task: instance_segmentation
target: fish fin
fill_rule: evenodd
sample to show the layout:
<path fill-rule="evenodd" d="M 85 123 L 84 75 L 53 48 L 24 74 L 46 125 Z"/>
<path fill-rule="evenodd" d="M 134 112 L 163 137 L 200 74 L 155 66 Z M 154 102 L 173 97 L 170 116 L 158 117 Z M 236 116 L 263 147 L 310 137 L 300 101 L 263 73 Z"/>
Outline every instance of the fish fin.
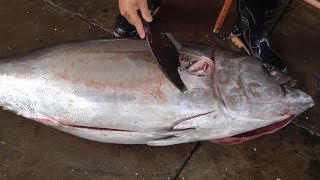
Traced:
<path fill-rule="evenodd" d="M 212 135 L 214 135 L 215 129 L 209 129 L 192 129 L 178 130 L 174 130 L 169 132 L 165 132 L 157 135 L 165 138 L 154 140 L 147 142 L 147 145 L 154 146 L 163 146 L 179 144 L 186 143 L 201 141 L 211 140 L 213 139 Z"/>
<path fill-rule="evenodd" d="M 151 146 L 164 146 L 184 143 L 193 142 L 210 139 L 213 130 L 214 129 L 210 128 L 214 117 L 215 118 L 216 113 L 212 111 L 183 121 L 174 126 L 171 130 L 164 132 L 157 133 L 156 135 L 163 138 L 157 140 L 149 141 L 147 144 Z"/>
<path fill-rule="evenodd" d="M 175 138 L 164 139 L 153 141 L 149 141 L 147 144 L 147 145 L 152 146 L 166 146 L 179 144 L 183 143 L 187 143 L 188 142 L 184 142 L 183 139 L 182 139 L 179 137 L 173 137 Z"/>
<path fill-rule="evenodd" d="M 216 112 L 214 111 L 212 111 L 205 114 L 202 114 L 198 116 L 185 120 L 181 122 L 173 127 L 174 130 L 182 130 L 200 128 L 208 128 L 210 125 L 212 121 L 216 116 Z"/>
<path fill-rule="evenodd" d="M 178 144 L 192 142 L 196 141 L 196 139 L 193 139 L 191 135 L 192 135 L 193 131 L 194 130 L 184 130 L 180 131 L 173 131 L 161 133 L 161 136 L 167 136 L 164 138 L 147 142 L 147 145 L 154 146 L 165 146 Z"/>

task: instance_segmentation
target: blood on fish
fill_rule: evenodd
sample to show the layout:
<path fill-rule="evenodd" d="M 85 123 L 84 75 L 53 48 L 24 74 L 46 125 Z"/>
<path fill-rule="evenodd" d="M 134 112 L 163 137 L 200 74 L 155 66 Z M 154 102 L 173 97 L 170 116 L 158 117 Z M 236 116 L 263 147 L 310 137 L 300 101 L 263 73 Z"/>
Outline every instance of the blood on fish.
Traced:
<path fill-rule="evenodd" d="M 198 61 L 194 63 L 187 68 L 190 72 L 191 73 L 195 75 L 200 77 L 203 76 L 207 76 L 212 74 L 214 70 L 214 65 L 213 60 L 206 58 L 203 59 Z"/>
<path fill-rule="evenodd" d="M 50 125 L 56 125 L 57 124 L 54 120 L 41 118 L 30 118 L 33 120 L 39 122 L 43 124 Z"/>
<path fill-rule="evenodd" d="M 32 120 L 34 120 L 43 124 L 51 126 L 55 126 L 60 125 L 69 127 L 74 128 L 78 128 L 94 130 L 110 131 L 114 131 L 129 132 L 137 132 L 135 131 L 126 130 L 116 129 L 108 128 L 92 127 L 88 126 L 72 125 L 68 124 L 58 123 L 55 121 L 50 119 L 36 118 L 32 118 Z"/>
<path fill-rule="evenodd" d="M 150 91 L 150 94 L 156 99 L 160 101 L 158 102 L 162 102 L 165 103 L 167 101 L 165 93 L 158 87 L 153 89 Z"/>
<path fill-rule="evenodd" d="M 294 119 L 295 115 L 291 115 L 291 116 L 284 120 L 267 126 L 260 128 L 247 132 L 236 135 L 231 137 L 213 140 L 210 141 L 216 143 L 218 144 L 231 145 L 242 143 L 259 137 L 265 135 L 273 133 L 278 130 L 282 128 L 292 121 Z"/>
<path fill-rule="evenodd" d="M 80 128 L 84 129 L 93 130 L 110 131 L 114 131 L 129 132 L 136 132 L 138 131 L 123 130 L 119 129 L 105 128 L 95 127 L 85 126 L 75 125 L 61 124 L 64 126 L 76 128 Z"/>

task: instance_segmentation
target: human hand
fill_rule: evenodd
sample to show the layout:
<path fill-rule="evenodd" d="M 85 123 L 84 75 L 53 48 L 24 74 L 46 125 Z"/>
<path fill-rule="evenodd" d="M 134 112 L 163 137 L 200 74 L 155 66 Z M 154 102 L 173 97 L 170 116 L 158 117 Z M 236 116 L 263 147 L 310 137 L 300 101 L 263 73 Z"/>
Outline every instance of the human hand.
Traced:
<path fill-rule="evenodd" d="M 125 17 L 128 21 L 130 24 L 134 25 L 139 35 L 142 39 L 145 37 L 145 34 L 142 22 L 139 16 L 137 11 L 140 10 L 142 16 L 147 22 L 151 22 L 152 21 L 152 17 L 148 8 L 147 1 L 148 0 L 119 0 L 119 8 L 121 15 Z"/>

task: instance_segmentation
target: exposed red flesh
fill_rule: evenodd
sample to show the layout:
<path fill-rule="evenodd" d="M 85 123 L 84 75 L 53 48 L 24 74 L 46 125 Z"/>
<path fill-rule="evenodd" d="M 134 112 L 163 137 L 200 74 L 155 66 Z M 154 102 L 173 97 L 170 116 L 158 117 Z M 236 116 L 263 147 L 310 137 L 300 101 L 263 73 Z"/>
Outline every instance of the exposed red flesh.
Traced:
<path fill-rule="evenodd" d="M 108 131 L 113 131 L 130 132 L 135 132 L 137 131 L 123 130 L 119 129 L 105 128 L 96 127 L 84 126 L 74 125 L 66 124 L 56 123 L 56 121 L 48 119 L 36 118 L 31 118 L 36 121 L 47 125 L 52 126 L 60 125 L 69 127 L 85 129 L 97 130 Z"/>
<path fill-rule="evenodd" d="M 62 124 L 62 125 L 70 127 L 79 128 L 86 129 L 97 130 L 110 131 L 114 131 L 129 132 L 135 132 L 137 131 L 123 130 L 119 129 L 105 128 L 93 127 L 87 126 L 71 125 L 66 124 Z"/>
<path fill-rule="evenodd" d="M 212 74 L 214 69 L 214 64 L 212 60 L 208 60 L 206 59 L 204 60 L 200 60 L 193 64 L 188 68 L 189 72 L 197 76 L 207 76 Z"/>
<path fill-rule="evenodd" d="M 57 124 L 56 121 L 50 120 L 50 119 L 36 118 L 30 118 L 33 120 L 39 122 L 43 124 L 50 125 L 56 125 Z"/>
<path fill-rule="evenodd" d="M 219 139 L 212 140 L 210 141 L 219 144 L 232 145 L 242 143 L 256 138 L 261 136 L 273 133 L 278 130 L 282 128 L 292 121 L 293 120 L 295 116 L 293 115 L 291 115 L 291 116 L 284 120 L 267 126 L 260 128 L 247 132 L 236 135 L 231 137 Z"/>

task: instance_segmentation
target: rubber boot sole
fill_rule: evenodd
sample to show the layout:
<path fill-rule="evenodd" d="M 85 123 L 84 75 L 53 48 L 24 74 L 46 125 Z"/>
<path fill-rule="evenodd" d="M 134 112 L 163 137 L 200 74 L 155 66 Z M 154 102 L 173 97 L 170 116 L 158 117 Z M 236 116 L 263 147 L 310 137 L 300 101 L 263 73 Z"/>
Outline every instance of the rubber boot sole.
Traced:
<path fill-rule="evenodd" d="M 118 33 L 115 31 L 113 33 L 115 37 L 120 38 L 125 36 Z M 127 37 L 133 37 L 138 35 L 136 34 L 132 34 L 134 35 L 130 35 L 128 36 L 127 34 Z"/>
<path fill-rule="evenodd" d="M 120 35 L 119 35 L 115 30 L 113 33 L 115 37 L 120 38 L 122 36 Z"/>

